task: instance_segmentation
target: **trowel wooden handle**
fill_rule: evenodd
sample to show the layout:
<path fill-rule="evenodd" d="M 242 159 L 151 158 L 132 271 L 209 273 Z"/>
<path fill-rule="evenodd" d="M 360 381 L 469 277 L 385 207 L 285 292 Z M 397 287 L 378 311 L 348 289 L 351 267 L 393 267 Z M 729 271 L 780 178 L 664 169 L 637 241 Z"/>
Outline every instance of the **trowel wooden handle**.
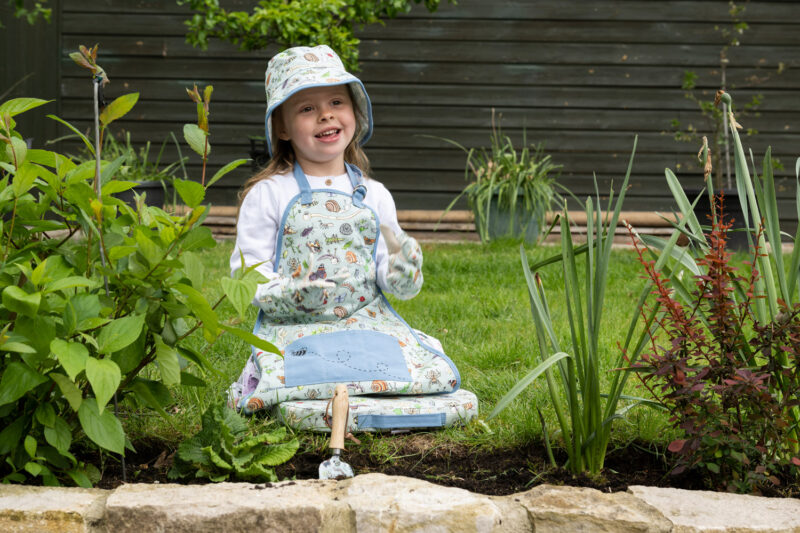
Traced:
<path fill-rule="evenodd" d="M 346 385 L 340 384 L 336 386 L 332 404 L 332 431 L 330 444 L 330 448 L 335 449 L 344 449 L 344 440 L 346 429 L 346 422 L 348 417 L 349 403 L 349 399 Z"/>

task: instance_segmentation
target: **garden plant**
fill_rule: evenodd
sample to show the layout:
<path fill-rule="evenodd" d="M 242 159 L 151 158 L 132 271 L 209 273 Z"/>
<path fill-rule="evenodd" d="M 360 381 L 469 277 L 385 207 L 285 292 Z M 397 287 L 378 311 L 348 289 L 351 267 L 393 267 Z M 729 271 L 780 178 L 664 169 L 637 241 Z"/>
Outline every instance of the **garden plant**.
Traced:
<path fill-rule="evenodd" d="M 542 144 L 528 146 L 527 137 L 523 132 L 522 148 L 518 150 L 509 136 L 503 134 L 500 124 L 501 117 L 496 121 L 493 109 L 491 123 L 490 148 L 469 149 L 454 140 L 438 138 L 457 147 L 466 153 L 465 178 L 469 183 L 444 210 L 442 217 L 448 213 L 462 197 L 466 196 L 468 204 L 474 215 L 475 225 L 482 242 L 504 237 L 524 237 L 527 242 L 533 243 L 545 234 L 546 215 L 554 203 L 559 202 L 561 198 L 556 191 L 561 165 L 554 164 L 550 155 L 546 155 Z"/>
<path fill-rule="evenodd" d="M 726 245 L 730 223 L 724 214 L 724 196 L 715 194 L 711 178 L 711 157 L 706 143 L 702 154 L 708 191 L 715 209 L 709 226 L 699 222 L 674 173 L 668 169 L 665 174 L 685 223 L 677 229 L 690 239 L 686 249 L 653 237 L 641 237 L 642 260 L 656 296 L 652 311 L 658 311 L 657 330 L 651 330 L 651 350 L 633 365 L 652 394 L 671 411 L 671 421 L 683 434 L 668 446 L 678 456 L 675 472 L 694 467 L 706 470 L 716 483 L 732 490 L 754 491 L 800 477 L 800 409 L 797 404 L 800 381 L 800 344 L 797 334 L 800 323 L 800 246 L 796 246 L 800 233 L 795 233 L 791 255 L 785 255 L 780 224 L 772 157 L 769 148 L 764 156 L 760 177 L 751 152 L 751 175 L 728 94 L 721 93 L 718 98 L 727 108 L 734 149 L 735 177 L 752 257 L 741 274 L 732 266 Z M 794 169 L 800 181 L 800 158 Z M 800 209 L 800 196 L 795 197 L 796 208 Z"/>
<path fill-rule="evenodd" d="M 0 277 L 3 297 L 0 306 L 0 428 L 0 475 L 3 482 L 38 481 L 48 485 L 67 483 L 89 486 L 100 477 L 97 467 L 82 460 L 80 453 L 92 446 L 122 456 L 131 446 L 117 412 L 143 405 L 166 417 L 165 407 L 172 403 L 170 386 L 204 386 L 199 374 L 215 370 L 204 354 L 185 341 L 196 330 L 211 344 L 226 330 L 269 351 L 275 348 L 219 317 L 215 310 L 226 297 L 243 314 L 254 293 L 258 275 L 248 272 L 238 279 L 207 280 L 200 254 L 216 245 L 209 229 L 201 225 L 208 211 L 202 204 L 208 186 L 242 161 L 223 167 L 205 186 L 189 180 L 175 180 L 176 190 L 188 208 L 181 216 L 137 202 L 135 210 L 114 196 L 135 186 L 134 182 L 115 179 L 125 156 L 102 162 L 98 130 L 95 145 L 75 128 L 57 118 L 79 136 L 96 160 L 78 164 L 59 152 L 28 148 L 13 117 L 48 103 L 34 98 L 17 98 L 0 104 L 0 215 Z M 134 98 L 127 94 L 110 103 L 95 119 L 105 127 L 131 109 Z M 77 62 L 91 70 L 95 89 L 107 78 L 96 62 L 97 49 L 81 48 Z M 211 304 L 202 293 L 204 285 L 222 283 L 223 295 Z"/>
<path fill-rule="evenodd" d="M 559 434 L 568 457 L 565 467 L 575 473 L 589 472 L 596 475 L 602 470 L 610 438 L 613 421 L 623 415 L 617 411 L 628 376 L 618 374 L 614 378 L 608 392 L 602 390 L 601 375 L 607 369 L 604 354 L 607 350 L 600 342 L 608 275 L 611 268 L 611 251 L 614 234 L 631 174 L 636 142 L 617 198 L 612 190 L 603 214 L 598 191 L 597 199 L 587 198 L 585 202 L 587 242 L 579 247 L 574 243 L 566 203 L 561 212 L 561 254 L 530 266 L 524 248 L 520 249 L 524 274 L 528 289 L 541 362 L 502 397 L 488 418 L 493 418 L 538 377 L 545 374 L 550 403 L 557 416 Z M 556 332 L 557 328 L 538 270 L 558 261 L 562 268 L 569 335 L 568 343 L 565 347 Z M 555 465 L 548 431 L 540 411 L 544 438 L 551 461 Z M 637 314 L 633 315 L 626 337 L 626 346 L 634 339 Z M 586 260 L 581 270 L 577 260 L 579 254 L 585 254 Z M 624 362 L 620 355 L 617 367 Z M 633 353 L 638 353 L 639 340 Z"/>

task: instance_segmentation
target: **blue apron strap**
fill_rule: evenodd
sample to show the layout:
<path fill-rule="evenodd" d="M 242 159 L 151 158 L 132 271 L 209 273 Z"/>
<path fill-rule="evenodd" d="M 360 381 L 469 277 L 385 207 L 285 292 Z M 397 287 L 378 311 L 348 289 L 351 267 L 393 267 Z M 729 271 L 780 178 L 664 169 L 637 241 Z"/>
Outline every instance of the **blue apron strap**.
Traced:
<path fill-rule="evenodd" d="M 310 204 L 312 201 L 312 197 L 310 185 L 302 169 L 299 164 L 295 161 L 293 172 L 301 194 L 300 202 L 304 205 Z"/>
<path fill-rule="evenodd" d="M 353 187 L 353 203 L 358 207 L 364 207 L 363 201 L 367 193 L 367 189 L 363 182 L 362 173 L 360 169 L 354 165 L 347 163 L 345 163 L 348 176 Z"/>

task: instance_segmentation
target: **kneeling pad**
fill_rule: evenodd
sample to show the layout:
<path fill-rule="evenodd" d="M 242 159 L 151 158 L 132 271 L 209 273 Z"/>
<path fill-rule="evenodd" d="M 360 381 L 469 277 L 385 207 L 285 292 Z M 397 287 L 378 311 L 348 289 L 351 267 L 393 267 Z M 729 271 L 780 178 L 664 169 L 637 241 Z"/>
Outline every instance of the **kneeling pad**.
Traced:
<path fill-rule="evenodd" d="M 476 395 L 464 389 L 452 393 L 433 395 L 405 396 L 349 396 L 349 415 L 347 430 L 352 433 L 359 432 L 371 432 L 396 429 L 441 428 L 465 424 L 478 416 L 478 401 Z M 272 407 L 272 415 L 278 418 L 288 425 L 296 429 L 330 432 L 329 421 L 330 411 L 328 407 L 328 400 L 290 400 L 278 404 Z"/>

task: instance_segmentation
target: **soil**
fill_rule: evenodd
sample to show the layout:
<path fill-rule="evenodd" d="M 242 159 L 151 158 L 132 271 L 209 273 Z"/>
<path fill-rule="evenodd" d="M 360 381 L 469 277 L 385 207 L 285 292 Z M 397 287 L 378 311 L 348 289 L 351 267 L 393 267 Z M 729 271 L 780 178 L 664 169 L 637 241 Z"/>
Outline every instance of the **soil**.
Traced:
<path fill-rule="evenodd" d="M 424 433 L 403 436 L 387 436 L 394 447 L 390 457 L 385 453 L 380 457 L 371 454 L 368 446 L 347 444 L 342 459 L 351 465 L 356 474 L 379 473 L 417 478 L 441 485 L 461 488 L 487 495 L 507 495 L 524 491 L 543 483 L 595 488 L 607 492 L 625 491 L 629 485 L 642 485 L 691 489 L 706 489 L 701 478 L 691 473 L 672 477 L 664 458 L 644 446 L 633 443 L 624 449 L 612 450 L 607 456 L 605 468 L 600 475 L 592 477 L 585 475 L 575 476 L 563 469 L 551 467 L 545 448 L 535 445 L 504 449 L 483 450 L 464 445 L 437 442 L 434 436 Z M 137 453 L 127 455 L 127 481 L 141 483 L 174 483 L 167 476 L 174 450 L 166 449 L 163 443 L 151 442 L 136 442 Z M 279 479 L 317 479 L 319 464 L 331 456 L 319 451 L 304 451 L 300 450 L 292 460 L 276 469 Z M 123 483 L 121 465 L 107 458 L 99 488 L 115 488 Z M 784 488 L 770 496 L 800 495 L 800 491 Z M 557 464 L 563 464 L 566 458 L 556 456 Z"/>

